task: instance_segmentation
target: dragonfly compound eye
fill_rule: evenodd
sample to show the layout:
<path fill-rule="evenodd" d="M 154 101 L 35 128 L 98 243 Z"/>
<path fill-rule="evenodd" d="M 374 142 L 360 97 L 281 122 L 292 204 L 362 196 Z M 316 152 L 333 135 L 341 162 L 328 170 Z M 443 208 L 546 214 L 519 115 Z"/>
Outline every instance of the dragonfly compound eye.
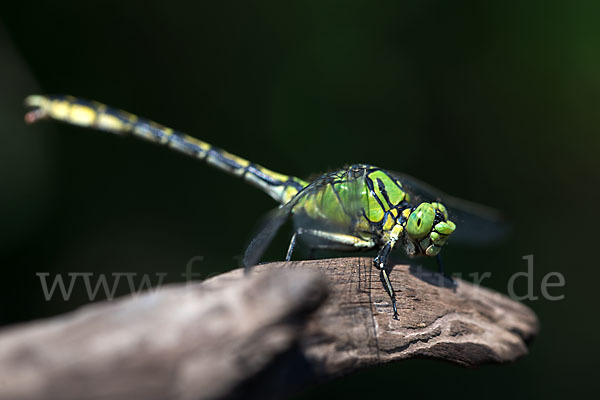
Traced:
<path fill-rule="evenodd" d="M 417 240 L 422 239 L 430 233 L 432 229 L 435 217 L 435 208 L 429 203 L 421 203 L 409 216 L 406 226 L 406 230 L 408 234 L 412 239 Z"/>

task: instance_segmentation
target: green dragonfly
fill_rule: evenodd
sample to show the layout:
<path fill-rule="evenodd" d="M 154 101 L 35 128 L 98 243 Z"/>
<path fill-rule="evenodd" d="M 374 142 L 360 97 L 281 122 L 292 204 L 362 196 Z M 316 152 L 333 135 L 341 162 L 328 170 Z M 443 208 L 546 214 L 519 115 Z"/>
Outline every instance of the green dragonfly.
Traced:
<path fill-rule="evenodd" d="M 482 242 L 494 240 L 503 234 L 501 219 L 495 210 L 449 196 L 407 175 L 387 171 L 369 164 L 355 164 L 321 176 L 309 182 L 296 177 L 282 174 L 272 171 L 185 134 L 130 113 L 112 108 L 100 103 L 63 95 L 53 96 L 33 95 L 26 98 L 25 104 L 32 109 L 25 116 L 26 122 L 33 123 L 41 119 L 49 118 L 80 126 L 121 134 L 131 134 L 201 159 L 213 166 L 241 178 L 264 191 L 280 204 L 269 216 L 246 250 L 243 263 L 248 268 L 258 262 L 276 233 L 289 217 L 293 217 L 294 229 L 285 260 L 290 260 L 298 238 L 302 238 L 311 249 L 350 250 L 379 250 L 373 264 L 380 270 L 380 278 L 391 300 L 394 315 L 397 319 L 396 295 L 389 279 L 387 263 L 390 252 L 397 247 L 402 247 L 409 256 L 423 255 L 437 258 L 441 273 L 443 269 L 439 253 L 450 237 L 457 241 Z"/>

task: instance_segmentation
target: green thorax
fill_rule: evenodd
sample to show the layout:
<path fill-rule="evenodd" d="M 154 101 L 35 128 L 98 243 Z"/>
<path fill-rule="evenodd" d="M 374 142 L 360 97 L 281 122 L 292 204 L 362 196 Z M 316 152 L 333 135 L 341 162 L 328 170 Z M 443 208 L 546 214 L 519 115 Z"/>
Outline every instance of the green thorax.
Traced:
<path fill-rule="evenodd" d="M 386 231 L 390 231 L 399 219 L 404 218 L 402 212 L 410 207 L 410 197 L 404 190 L 400 182 L 382 169 L 367 164 L 358 164 L 322 176 L 306 188 L 306 192 L 298 201 L 293 210 L 294 214 L 304 214 L 317 223 L 327 224 L 328 228 L 362 237 L 382 236 Z"/>

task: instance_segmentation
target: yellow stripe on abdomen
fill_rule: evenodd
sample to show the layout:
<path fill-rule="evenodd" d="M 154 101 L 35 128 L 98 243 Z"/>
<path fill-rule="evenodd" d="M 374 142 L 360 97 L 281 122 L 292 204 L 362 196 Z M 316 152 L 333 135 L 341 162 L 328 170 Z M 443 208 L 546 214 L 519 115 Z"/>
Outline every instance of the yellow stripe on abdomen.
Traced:
<path fill-rule="evenodd" d="M 26 115 L 26 121 L 32 123 L 44 118 L 51 118 L 72 124 L 120 134 L 130 133 L 145 140 L 169 146 L 173 149 L 206 161 L 210 165 L 239 177 L 259 188 L 281 203 L 287 202 L 304 187 L 307 183 L 297 178 L 275 172 L 258 165 L 253 164 L 247 160 L 220 149 L 216 148 L 205 142 L 152 121 L 141 118 L 133 114 L 124 111 L 111 108 L 101 103 L 80 99 L 70 96 L 44 96 L 34 95 L 26 98 L 26 105 L 35 108 Z"/>

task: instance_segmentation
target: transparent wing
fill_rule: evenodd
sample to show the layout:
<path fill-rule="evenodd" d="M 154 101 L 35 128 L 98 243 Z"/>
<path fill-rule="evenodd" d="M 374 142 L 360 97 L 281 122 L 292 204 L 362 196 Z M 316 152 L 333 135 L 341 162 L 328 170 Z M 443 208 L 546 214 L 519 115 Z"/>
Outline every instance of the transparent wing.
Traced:
<path fill-rule="evenodd" d="M 362 166 L 350 166 L 343 169 L 321 176 L 305 195 L 311 197 L 312 205 L 316 207 L 319 212 L 313 211 L 312 216 L 302 212 L 294 213 L 294 221 L 296 228 L 303 228 L 347 235 L 357 235 L 356 229 L 362 228 L 356 224 L 365 219 L 362 217 L 369 214 L 369 203 L 366 199 L 369 190 L 366 184 L 366 168 Z M 313 218 L 316 213 L 318 218 Z"/>
<path fill-rule="evenodd" d="M 294 207 L 301 199 L 314 191 L 321 184 L 323 179 L 319 178 L 307 186 L 293 197 L 289 202 L 273 210 L 266 215 L 259 226 L 257 235 L 255 235 L 246 249 L 243 259 L 243 266 L 247 269 L 259 262 L 271 242 L 281 227 L 288 219 Z"/>
<path fill-rule="evenodd" d="M 356 216 L 363 212 L 364 206 L 361 205 L 360 199 L 364 185 L 364 171 L 349 169 L 325 174 L 314 180 L 287 203 L 281 207 L 274 210 L 266 216 L 258 231 L 247 248 L 243 261 L 245 267 L 252 266 L 259 262 L 262 256 L 280 228 L 287 220 L 297 204 L 301 201 L 313 196 L 311 200 L 317 202 L 324 201 L 323 194 L 335 184 L 340 185 L 347 185 L 347 189 L 339 203 L 344 204 L 344 212 L 349 216 L 347 224 L 340 224 L 326 218 L 314 218 L 303 212 L 297 212 L 293 214 L 294 225 L 296 229 L 300 228 L 342 234 L 352 235 Z M 305 242 L 311 247 L 322 247 L 320 242 L 322 239 L 308 235 L 301 235 L 300 239 Z"/>
<path fill-rule="evenodd" d="M 297 209 L 293 216 L 294 226 L 296 230 L 302 229 L 306 233 L 298 237 L 308 248 L 317 249 L 327 249 L 343 251 L 357 251 L 356 247 L 342 242 L 344 237 L 348 238 L 357 235 L 356 228 L 358 220 L 363 213 L 368 213 L 368 204 L 361 200 L 365 189 L 365 169 L 351 166 L 337 171 L 326 174 L 318 178 L 305 194 L 313 209 L 311 216 L 302 209 Z M 316 235 L 310 232 L 320 232 Z"/>
<path fill-rule="evenodd" d="M 354 168 L 350 167 L 347 171 L 346 180 L 350 187 L 350 193 L 347 206 L 348 212 L 357 217 L 363 213 L 369 216 L 369 202 L 364 202 L 362 200 L 366 194 L 365 191 L 369 191 L 366 184 L 366 168 Z"/>
<path fill-rule="evenodd" d="M 258 233 L 255 235 L 246 249 L 243 259 L 243 264 L 245 269 L 248 269 L 259 262 L 267 248 L 281 227 L 287 220 L 293 208 L 292 200 L 282 207 L 273 210 L 266 215 L 259 226 Z"/>
<path fill-rule="evenodd" d="M 510 225 L 498 210 L 476 203 L 454 197 L 445 193 L 418 179 L 404 173 L 392 172 L 392 175 L 401 182 L 406 191 L 417 201 L 441 201 L 447 208 L 450 215 L 450 219 L 457 224 L 456 230 L 452 235 L 452 242 L 466 243 L 476 245 L 483 245 L 499 241 L 506 237 L 510 230 Z"/>

